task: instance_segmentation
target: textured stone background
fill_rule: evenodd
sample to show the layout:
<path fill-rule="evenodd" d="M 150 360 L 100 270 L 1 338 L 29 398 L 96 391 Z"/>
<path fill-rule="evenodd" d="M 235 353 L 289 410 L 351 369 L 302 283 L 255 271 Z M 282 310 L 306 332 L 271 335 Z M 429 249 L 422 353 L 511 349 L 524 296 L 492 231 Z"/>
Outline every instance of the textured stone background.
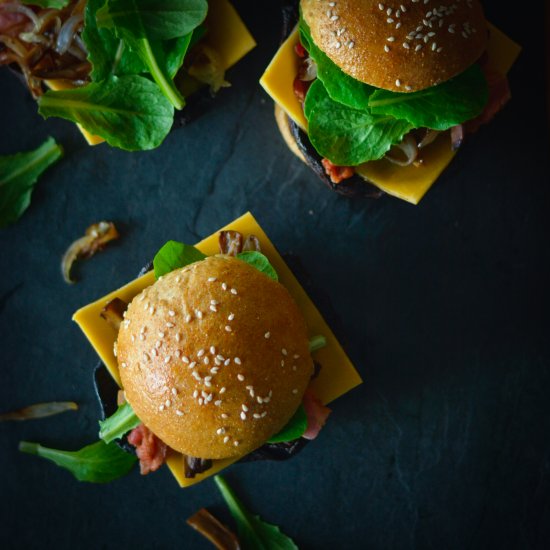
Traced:
<path fill-rule="evenodd" d="M 279 525 L 304 548 L 437 548 L 548 548 L 550 544 L 550 381 L 549 316 L 550 296 L 548 119 L 544 99 L 543 23 L 540 7 L 512 8 L 496 0 L 485 0 L 487 17 L 525 47 L 510 76 L 514 99 L 495 121 L 471 138 L 451 167 L 417 208 L 387 196 L 377 201 L 350 201 L 332 194 L 286 150 L 272 120 L 272 105 L 256 81 L 278 46 L 279 2 L 235 1 L 260 46 L 229 73 L 234 87 L 223 91 L 208 113 L 185 129 L 173 132 L 158 151 L 130 154 L 104 147 L 88 148 L 72 124 L 39 118 L 32 100 L 12 76 L 0 70 L 0 155 L 32 148 L 53 134 L 66 148 L 66 158 L 47 173 L 36 188 L 31 207 L 18 224 L 0 233 L 1 410 L 11 410 L 34 402 L 68 399 L 80 402 L 80 412 L 35 422 L 0 424 L 1 548 L 209 548 L 208 544 L 185 525 L 185 519 L 203 505 L 224 511 L 212 481 L 181 492 L 166 470 L 144 479 L 136 472 L 106 487 L 76 483 L 68 473 L 16 450 L 20 438 L 66 448 L 77 448 L 96 438 L 98 409 L 93 393 L 91 372 L 97 358 L 70 316 L 79 307 L 128 281 L 167 239 L 195 242 L 250 208 L 281 251 L 298 255 L 333 304 L 339 333 L 366 383 L 334 405 L 333 417 L 317 441 L 287 464 L 258 463 L 233 467 L 226 476 L 253 510 Z M 101 219 L 115 219 L 123 232 L 122 240 L 77 269 L 81 282 L 68 288 L 61 279 L 58 262 L 66 246 L 90 224 Z"/>

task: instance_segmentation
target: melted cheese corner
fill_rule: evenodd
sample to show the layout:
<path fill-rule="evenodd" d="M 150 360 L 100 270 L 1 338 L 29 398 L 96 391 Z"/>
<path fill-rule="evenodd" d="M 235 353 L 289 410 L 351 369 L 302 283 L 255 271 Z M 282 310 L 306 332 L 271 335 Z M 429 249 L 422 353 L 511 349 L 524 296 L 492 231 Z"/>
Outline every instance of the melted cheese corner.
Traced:
<path fill-rule="evenodd" d="M 256 46 L 256 42 L 233 6 L 228 0 L 209 0 L 209 8 L 206 22 L 208 26 L 208 34 L 205 40 L 220 56 L 223 66 L 226 71 L 236 63 Z M 61 90 L 73 87 L 70 82 L 61 80 L 48 80 L 45 84 L 53 90 Z M 77 125 L 88 144 L 93 146 L 103 142 L 103 138 L 93 135 L 79 125 Z"/>
<path fill-rule="evenodd" d="M 411 166 L 401 167 L 383 159 L 366 163 L 355 170 L 386 193 L 416 205 L 451 161 L 455 154 L 451 149 L 449 140 L 442 136 L 436 142 L 426 149 L 423 155 L 423 164 L 419 167 Z M 299 39 L 299 33 L 297 27 L 282 45 L 260 79 L 260 83 L 266 91 L 294 122 L 307 132 L 307 123 L 301 105 L 296 98 L 293 91 L 293 83 L 298 71 L 299 59 L 293 49 Z M 490 64 L 502 74 L 507 74 L 521 50 L 520 46 L 514 42 L 494 26 L 489 23 L 490 35 L 487 49 Z"/>
<path fill-rule="evenodd" d="M 322 366 L 319 376 L 311 383 L 317 396 L 326 404 L 347 392 L 361 383 L 361 379 L 333 333 L 321 315 L 260 226 L 251 214 L 247 213 L 221 230 L 234 230 L 246 235 L 252 234 L 257 236 L 264 252 L 277 272 L 281 283 L 288 289 L 305 317 L 311 335 L 324 335 L 327 340 L 327 346 L 315 353 L 315 358 Z M 117 297 L 128 303 L 145 288 L 153 284 L 155 279 L 152 271 L 77 311 L 72 318 L 80 327 L 120 387 L 120 381 L 117 362 L 113 352 L 113 348 L 117 335 L 116 331 L 100 317 L 101 310 L 108 302 Z M 168 465 L 181 486 L 190 486 L 218 472 L 239 459 L 216 460 L 210 470 L 191 479 L 185 479 L 182 456 L 174 452 L 168 458 Z M 218 253 L 218 231 L 195 246 L 208 256 Z"/>

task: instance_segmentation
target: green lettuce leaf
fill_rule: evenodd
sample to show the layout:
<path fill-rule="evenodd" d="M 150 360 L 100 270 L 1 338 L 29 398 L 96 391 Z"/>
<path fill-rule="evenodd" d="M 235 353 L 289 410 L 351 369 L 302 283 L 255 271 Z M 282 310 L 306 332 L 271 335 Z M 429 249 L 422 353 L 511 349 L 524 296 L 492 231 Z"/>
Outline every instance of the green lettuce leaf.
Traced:
<path fill-rule="evenodd" d="M 111 416 L 103 421 L 99 421 L 100 430 L 99 435 L 100 439 L 106 443 L 110 443 L 115 440 L 121 438 L 126 434 L 139 425 L 141 422 L 134 412 L 130 404 L 126 402 L 118 407 L 117 411 Z"/>
<path fill-rule="evenodd" d="M 237 525 L 239 540 L 242 550 L 298 550 L 296 544 L 277 527 L 264 521 L 258 516 L 252 515 L 244 506 L 222 476 L 216 475 L 214 479 Z"/>
<path fill-rule="evenodd" d="M 153 149 L 161 143 L 169 132 L 173 122 L 173 108 L 154 83 L 143 77 L 135 75 L 127 75 L 119 77 L 114 76 L 100 83 L 91 83 L 81 88 L 59 91 L 49 91 L 39 99 L 39 113 L 46 118 L 53 116 L 64 118 L 80 124 L 88 131 L 103 138 L 111 145 L 131 151 Z"/>
<path fill-rule="evenodd" d="M 376 88 L 363 83 L 346 74 L 322 51 L 316 46 L 311 36 L 309 28 L 303 19 L 300 19 L 300 38 L 312 59 L 317 63 L 317 71 L 318 77 L 324 85 L 327 92 L 331 99 L 342 104 L 355 109 L 367 109 L 369 105 L 369 98 Z"/>
<path fill-rule="evenodd" d="M 87 446 L 77 451 L 66 451 L 48 448 L 36 443 L 22 441 L 18 447 L 21 452 L 39 456 L 49 460 L 71 472 L 75 478 L 81 481 L 97 483 L 107 483 L 127 474 L 137 460 L 135 456 L 120 449 L 116 443 L 106 444 L 102 441 Z"/>
<path fill-rule="evenodd" d="M 82 34 L 82 38 L 88 50 L 88 59 L 92 65 L 91 77 L 93 81 L 101 81 L 115 75 L 139 74 L 147 71 L 147 68 L 136 53 L 130 50 L 121 39 L 117 38 L 111 29 L 97 27 L 96 14 L 105 4 L 106 0 L 88 0 L 85 9 L 85 25 Z"/>
<path fill-rule="evenodd" d="M 456 77 L 441 84 L 417 92 L 405 93 L 398 93 L 381 89 L 377 89 L 371 96 L 368 103 L 371 113 L 378 115 L 389 115 L 399 119 L 407 120 L 414 128 L 424 127 L 439 130 L 445 130 L 478 116 L 483 110 L 488 100 L 488 86 L 482 70 L 478 64 L 474 64 Z"/>
<path fill-rule="evenodd" d="M 155 256 L 153 262 L 155 275 L 156 279 L 170 272 L 206 258 L 205 255 L 193 246 L 174 241 L 168 241 L 159 251 Z"/>
<path fill-rule="evenodd" d="M 107 9 L 98 14 L 98 26 L 113 26 L 118 29 L 124 29 L 137 38 L 145 38 L 153 40 L 167 40 L 184 36 L 191 32 L 205 20 L 208 9 L 208 4 L 206 0 L 107 0 Z"/>
<path fill-rule="evenodd" d="M 22 0 L 22 4 L 37 6 L 44 8 L 49 8 L 60 9 L 64 8 L 70 4 L 70 0 Z"/>
<path fill-rule="evenodd" d="M 39 147 L 33 151 L 0 157 L 0 228 L 16 222 L 29 206 L 33 189 L 40 175 L 50 166 L 63 156 L 63 149 L 50 137 Z"/>
<path fill-rule="evenodd" d="M 316 80 L 309 89 L 306 98 L 306 106 L 309 102 L 313 104 L 306 107 L 306 111 L 309 115 L 308 122 L 308 135 L 311 142 L 320 155 L 329 159 L 336 165 L 349 166 L 355 166 L 371 160 L 379 159 L 390 149 L 392 145 L 401 141 L 406 133 L 410 131 L 413 127 L 409 122 L 396 119 L 392 116 L 372 114 L 365 110 L 353 109 L 331 99 L 320 80 Z"/>
<path fill-rule="evenodd" d="M 266 256 L 259 252 L 255 251 L 245 251 L 237 254 L 237 258 L 247 263 L 259 271 L 263 273 L 272 279 L 278 282 L 278 276 L 275 270 L 268 260 Z"/>
<path fill-rule="evenodd" d="M 291 419 L 282 430 L 268 439 L 268 443 L 275 443 L 292 441 L 301 437 L 307 431 L 307 416 L 303 405 L 301 404 Z"/>

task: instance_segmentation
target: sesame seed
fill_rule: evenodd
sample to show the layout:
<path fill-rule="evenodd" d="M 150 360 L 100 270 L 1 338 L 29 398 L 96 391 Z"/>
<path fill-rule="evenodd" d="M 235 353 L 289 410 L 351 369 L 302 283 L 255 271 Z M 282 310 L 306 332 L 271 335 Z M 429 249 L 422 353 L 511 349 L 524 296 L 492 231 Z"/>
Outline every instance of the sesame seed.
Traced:
<path fill-rule="evenodd" d="M 227 366 L 230 364 L 230 360 L 229 358 L 224 361 L 224 365 Z"/>
<path fill-rule="evenodd" d="M 210 277 L 206 280 L 208 280 L 208 282 L 215 282 L 217 280 L 216 277 Z"/>
<path fill-rule="evenodd" d="M 229 416 L 225 413 L 222 413 L 220 416 L 222 417 L 220 418 L 227 419 L 228 417 Z"/>
<path fill-rule="evenodd" d="M 219 353 L 216 357 L 216 360 L 218 360 L 222 362 L 223 362 L 225 358 L 221 355 Z"/>
<path fill-rule="evenodd" d="M 216 430 L 216 432 L 218 435 L 222 435 L 225 434 L 225 428 L 221 427 Z"/>
<path fill-rule="evenodd" d="M 394 23 L 395 22 L 393 18 L 387 18 L 387 23 L 390 24 Z"/>
<path fill-rule="evenodd" d="M 214 367 L 210 369 L 210 373 L 215 374 L 217 374 L 219 370 L 219 368 L 218 367 Z"/>
<path fill-rule="evenodd" d="M 237 291 L 235 288 L 232 288 L 230 292 L 232 293 L 230 294 L 237 295 L 238 292 Z"/>
<path fill-rule="evenodd" d="M 242 409 L 244 412 L 248 412 L 249 409 L 248 408 L 245 404 L 242 404 Z"/>
<path fill-rule="evenodd" d="M 197 371 L 193 371 L 192 375 L 193 375 L 196 380 L 200 381 L 201 379 L 200 375 Z"/>
<path fill-rule="evenodd" d="M 152 348 L 151 353 L 151 354 L 153 357 L 157 357 L 158 356 L 158 352 L 156 348 Z"/>
<path fill-rule="evenodd" d="M 169 309 L 168 314 L 170 317 L 174 317 L 175 315 L 175 311 L 171 310 L 170 311 Z"/>
<path fill-rule="evenodd" d="M 127 366 L 127 363 L 123 362 L 122 364 L 121 362 L 121 367 L 124 368 L 128 367 Z"/>
<path fill-rule="evenodd" d="M 337 21 L 339 18 L 339 16 L 338 15 L 334 15 L 330 18 L 332 22 L 333 21 Z"/>
<path fill-rule="evenodd" d="M 188 357 L 187 356 L 183 356 L 182 358 L 183 362 L 188 364 L 190 361 Z"/>
<path fill-rule="evenodd" d="M 265 411 L 261 413 L 261 416 L 262 418 L 266 416 L 267 414 L 267 412 Z"/>
<path fill-rule="evenodd" d="M 353 49 L 354 45 L 355 45 L 354 41 L 349 41 L 348 43 L 348 47 L 349 49 Z"/>
<path fill-rule="evenodd" d="M 149 309 L 149 313 L 152 314 L 156 313 L 155 312 L 155 307 L 153 306 L 152 305 Z"/>
<path fill-rule="evenodd" d="M 391 7 L 387 9 L 386 12 L 389 17 L 391 15 L 393 10 L 392 9 Z"/>
<path fill-rule="evenodd" d="M 221 400 L 218 400 L 214 402 L 214 405 L 218 407 L 221 406 L 222 402 Z"/>
<path fill-rule="evenodd" d="M 204 399 L 208 399 L 207 398 L 209 394 L 204 390 L 203 391 L 202 389 L 201 394 Z"/>
<path fill-rule="evenodd" d="M 228 317 L 228 319 L 227 317 L 228 321 L 230 321 L 234 320 L 235 316 L 232 312 Z"/>
<path fill-rule="evenodd" d="M 287 356 L 287 352 L 286 348 L 282 348 L 281 351 L 281 353 L 285 356 Z"/>
<path fill-rule="evenodd" d="M 382 10 L 380 11 L 384 10 L 384 5 L 381 3 L 379 3 L 378 6 L 379 10 Z"/>
<path fill-rule="evenodd" d="M 401 13 L 400 9 L 399 11 L 398 9 L 395 14 L 395 17 L 398 18 L 400 17 Z"/>
<path fill-rule="evenodd" d="M 329 17 L 330 18 L 332 14 L 332 11 L 331 10 L 327 10 L 326 14 L 328 18 Z"/>
<path fill-rule="evenodd" d="M 165 334 L 165 333 L 161 331 L 161 332 L 158 333 L 159 338 L 162 338 L 160 339 L 164 338 Z"/>
<path fill-rule="evenodd" d="M 175 411 L 177 416 L 182 416 L 185 414 L 180 410 L 179 409 Z"/>
<path fill-rule="evenodd" d="M 245 412 L 244 411 L 240 413 L 240 417 L 243 421 L 247 419 L 247 416 Z"/>
<path fill-rule="evenodd" d="M 426 35 L 430 37 L 436 36 L 435 35 L 436 33 L 432 31 L 431 31 Z"/>
<path fill-rule="evenodd" d="M 415 52 L 417 52 L 421 50 L 423 46 L 421 45 L 423 44 L 420 44 L 415 47 Z"/>
<path fill-rule="evenodd" d="M 395 37 L 391 36 L 387 38 L 388 43 L 389 42 L 393 42 L 395 41 Z"/>
<path fill-rule="evenodd" d="M 292 368 L 293 371 L 296 371 L 297 370 L 297 366 L 295 365 L 293 365 Z"/>
<path fill-rule="evenodd" d="M 237 377 L 238 380 L 242 382 L 242 380 L 243 382 L 245 378 L 244 375 L 240 374 L 238 374 Z"/>
<path fill-rule="evenodd" d="M 207 365 L 210 363 L 210 360 L 208 356 L 205 356 L 203 360 L 204 364 Z"/>
<path fill-rule="evenodd" d="M 160 340 L 157 340 L 155 343 L 155 348 L 158 349 L 160 348 L 161 344 Z"/>
<path fill-rule="evenodd" d="M 165 406 L 168 407 L 172 406 L 171 405 L 171 400 L 169 399 L 168 398 L 165 402 Z"/>
<path fill-rule="evenodd" d="M 145 340 L 145 336 L 142 332 L 142 334 L 140 334 L 140 341 L 144 341 Z"/>
<path fill-rule="evenodd" d="M 131 335 L 131 340 L 134 344 L 135 340 L 135 335 Z"/>
<path fill-rule="evenodd" d="M 185 318 L 185 322 L 188 323 L 190 322 L 192 318 L 191 314 L 187 314 Z"/>
<path fill-rule="evenodd" d="M 432 51 L 435 51 L 437 48 L 437 44 L 434 42 L 433 42 L 431 47 Z"/>
<path fill-rule="evenodd" d="M 222 359 L 221 361 L 217 356 L 214 360 L 214 361 L 217 366 L 221 366 L 223 363 Z"/>
<path fill-rule="evenodd" d="M 178 358 L 179 359 L 181 355 L 181 351 L 179 349 L 175 351 L 175 355 L 177 359 Z"/>
<path fill-rule="evenodd" d="M 227 443 L 228 442 L 230 438 L 229 436 L 225 436 L 223 440 L 224 443 Z"/>
<path fill-rule="evenodd" d="M 166 364 L 170 362 L 171 358 L 171 356 L 166 356 L 164 360 L 165 365 Z"/>
<path fill-rule="evenodd" d="M 218 305 L 219 303 L 219 302 L 213 299 L 210 301 L 211 305 Z"/>
<path fill-rule="evenodd" d="M 228 325 L 225 326 L 225 331 L 228 332 L 232 332 L 232 328 Z"/>
<path fill-rule="evenodd" d="M 456 33 L 455 32 L 455 29 L 450 26 L 449 28 L 448 26 L 448 32 L 452 34 Z"/>
<path fill-rule="evenodd" d="M 402 86 L 401 85 L 401 81 L 398 79 L 396 79 L 395 84 L 398 87 Z"/>
<path fill-rule="evenodd" d="M 284 367 L 285 365 L 285 361 L 283 360 L 281 360 L 281 367 Z"/>
<path fill-rule="evenodd" d="M 235 445 L 233 446 L 239 446 L 240 442 L 237 440 L 235 440 L 233 444 Z"/>
<path fill-rule="evenodd" d="M 165 407 L 162 403 L 159 407 L 159 411 L 161 412 L 164 411 Z"/>
<path fill-rule="evenodd" d="M 222 285 L 221 285 L 223 290 L 226 291 L 227 289 L 228 288 L 226 283 L 224 283 L 226 282 L 222 283 Z"/>
<path fill-rule="evenodd" d="M 402 25 L 402 23 L 400 22 L 398 22 L 395 27 L 396 30 L 400 28 Z"/>
<path fill-rule="evenodd" d="M 407 11 L 405 6 L 402 3 L 400 6 L 401 11 L 404 13 Z"/>
<path fill-rule="evenodd" d="M 232 360 L 234 360 L 235 364 L 240 365 L 242 364 L 241 359 L 238 357 L 236 357 Z"/>
<path fill-rule="evenodd" d="M 213 384 L 209 381 L 206 381 L 205 379 L 204 383 L 206 387 L 211 387 L 212 385 Z"/>
<path fill-rule="evenodd" d="M 181 281 L 181 277 L 178 275 L 176 278 L 176 283 L 179 283 Z"/>
<path fill-rule="evenodd" d="M 269 339 L 271 335 L 271 334 L 269 331 L 265 333 L 264 336 L 267 339 Z"/>
<path fill-rule="evenodd" d="M 199 405 L 202 406 L 204 402 L 203 398 L 201 397 L 199 397 L 198 402 Z"/>
<path fill-rule="evenodd" d="M 178 392 L 176 388 L 174 386 L 171 391 L 174 396 L 177 396 Z"/>
<path fill-rule="evenodd" d="M 336 2 L 329 2 L 329 6 L 334 7 L 336 4 Z"/>
<path fill-rule="evenodd" d="M 337 41 L 335 45 L 335 46 L 338 50 L 341 46 L 341 42 Z"/>
<path fill-rule="evenodd" d="M 197 363 L 194 361 L 192 362 L 188 365 L 189 370 L 190 369 L 192 369 L 196 367 Z"/>
<path fill-rule="evenodd" d="M 221 394 L 225 393 L 226 389 L 226 387 L 222 387 L 219 391 L 220 395 Z"/>
<path fill-rule="evenodd" d="M 292 392 L 293 394 L 297 394 L 298 392 L 298 390 L 297 389 L 293 389 Z"/>
<path fill-rule="evenodd" d="M 261 404 L 263 403 L 263 398 L 259 396 L 256 398 L 258 403 Z"/>
<path fill-rule="evenodd" d="M 204 355 L 205 351 L 205 350 L 201 348 L 197 353 L 197 357 L 201 358 Z"/>
<path fill-rule="evenodd" d="M 176 342 L 180 342 L 181 338 L 180 332 L 179 334 L 178 332 L 175 336 L 175 338 Z"/>
<path fill-rule="evenodd" d="M 410 45 L 406 42 L 405 42 L 401 45 L 406 49 L 410 49 Z"/>
<path fill-rule="evenodd" d="M 210 305 L 209 308 L 212 312 L 216 312 L 218 311 L 216 306 L 214 305 Z"/>
<path fill-rule="evenodd" d="M 389 46 L 388 45 L 384 45 L 384 48 L 385 52 L 389 52 L 390 50 Z"/>
<path fill-rule="evenodd" d="M 198 396 L 198 390 L 195 390 L 193 393 L 193 398 L 195 398 L 195 400 Z"/>
<path fill-rule="evenodd" d="M 197 318 L 202 321 L 203 315 L 202 311 L 198 310 L 197 309 L 196 314 Z"/>
<path fill-rule="evenodd" d="M 294 359 L 296 360 L 300 358 L 300 355 L 296 354 L 294 354 L 293 356 L 293 360 Z"/>

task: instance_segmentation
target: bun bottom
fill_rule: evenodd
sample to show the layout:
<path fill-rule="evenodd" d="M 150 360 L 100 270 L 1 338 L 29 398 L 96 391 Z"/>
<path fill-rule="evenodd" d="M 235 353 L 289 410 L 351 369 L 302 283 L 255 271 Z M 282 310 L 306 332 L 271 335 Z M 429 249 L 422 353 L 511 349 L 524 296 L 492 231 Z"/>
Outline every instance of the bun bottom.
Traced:
<path fill-rule="evenodd" d="M 380 198 L 384 193 L 371 182 L 356 174 L 350 178 L 336 184 L 331 181 L 322 164 L 322 158 L 313 147 L 307 135 L 286 113 L 279 105 L 275 104 L 275 119 L 280 132 L 285 142 L 294 155 L 310 167 L 323 182 L 328 187 L 333 191 L 344 196 L 353 197 Z"/>

